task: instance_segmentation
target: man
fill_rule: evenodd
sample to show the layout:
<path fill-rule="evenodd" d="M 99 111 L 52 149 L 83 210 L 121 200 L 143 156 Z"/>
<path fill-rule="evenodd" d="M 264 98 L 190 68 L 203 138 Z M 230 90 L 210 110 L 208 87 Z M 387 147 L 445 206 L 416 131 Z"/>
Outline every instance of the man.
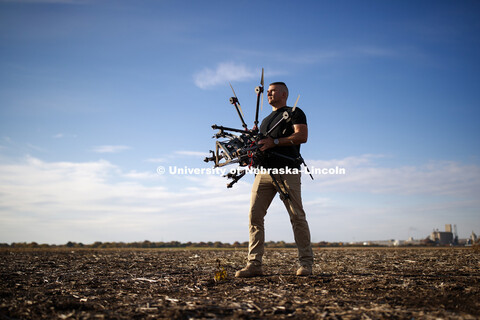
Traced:
<path fill-rule="evenodd" d="M 308 137 L 308 131 L 306 117 L 303 111 L 297 107 L 292 113 L 292 108 L 287 107 L 288 89 L 284 82 L 277 82 L 270 84 L 267 93 L 268 100 L 273 112 L 263 120 L 260 127 L 260 132 L 265 135 L 282 117 L 283 112 L 288 111 L 290 115 L 290 121 L 284 121 L 269 133 L 267 137 L 259 141 L 260 151 L 266 151 L 266 157 L 262 164 L 265 169 L 275 169 L 279 172 L 282 167 L 286 173 L 276 175 L 275 170 L 271 170 L 280 186 L 285 186 L 290 199 L 282 199 L 289 214 L 297 247 L 300 266 L 296 273 L 299 276 L 307 276 L 312 274 L 313 256 L 311 245 L 309 228 L 302 205 L 301 192 L 300 172 L 288 173 L 288 169 L 300 169 L 300 165 L 292 160 L 299 156 L 300 144 L 305 143 Z M 265 234 L 264 229 L 264 218 L 270 205 L 278 190 L 269 172 L 256 174 L 252 189 L 249 219 L 249 243 L 248 262 L 245 268 L 236 272 L 235 276 L 243 278 L 263 275 L 262 260 L 264 249 Z"/>

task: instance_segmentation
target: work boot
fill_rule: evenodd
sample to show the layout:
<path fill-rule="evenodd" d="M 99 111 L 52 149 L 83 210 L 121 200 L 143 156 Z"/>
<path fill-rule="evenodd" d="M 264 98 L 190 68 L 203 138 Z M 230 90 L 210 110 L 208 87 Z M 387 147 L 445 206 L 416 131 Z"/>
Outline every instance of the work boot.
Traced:
<path fill-rule="evenodd" d="M 297 270 L 296 275 L 299 276 L 308 276 L 312 275 L 312 267 L 310 266 L 302 266 Z"/>
<path fill-rule="evenodd" d="M 235 277 L 240 278 L 247 278 L 251 277 L 262 276 L 263 274 L 263 269 L 261 265 L 247 264 L 248 265 L 244 268 L 236 272 Z"/>

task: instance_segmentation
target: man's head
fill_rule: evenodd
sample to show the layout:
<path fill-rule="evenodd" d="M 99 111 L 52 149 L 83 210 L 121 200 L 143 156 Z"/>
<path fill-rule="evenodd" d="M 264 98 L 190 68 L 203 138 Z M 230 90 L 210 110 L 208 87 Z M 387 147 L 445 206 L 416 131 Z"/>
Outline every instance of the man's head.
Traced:
<path fill-rule="evenodd" d="M 289 95 L 288 89 L 285 83 L 281 82 L 274 82 L 270 84 L 267 92 L 267 96 L 269 104 L 275 109 L 281 108 L 285 106 L 288 98 L 288 93 Z"/>

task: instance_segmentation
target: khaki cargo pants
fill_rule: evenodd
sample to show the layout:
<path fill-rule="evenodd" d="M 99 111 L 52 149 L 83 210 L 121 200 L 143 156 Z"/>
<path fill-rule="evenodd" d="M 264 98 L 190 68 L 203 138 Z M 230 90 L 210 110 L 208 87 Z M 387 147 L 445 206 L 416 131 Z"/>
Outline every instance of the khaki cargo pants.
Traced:
<path fill-rule="evenodd" d="M 261 265 L 264 252 L 265 233 L 264 224 L 264 218 L 273 199 L 277 193 L 277 189 L 269 173 L 256 174 L 252 190 L 249 219 L 249 245 L 248 262 L 257 265 Z M 279 179 L 283 179 L 291 199 L 283 201 L 286 208 L 289 214 L 298 251 L 298 256 L 300 265 L 312 267 L 313 263 L 313 255 L 309 228 L 303 208 L 301 197 L 301 174 L 290 174 L 274 175 L 282 189 L 283 186 Z"/>

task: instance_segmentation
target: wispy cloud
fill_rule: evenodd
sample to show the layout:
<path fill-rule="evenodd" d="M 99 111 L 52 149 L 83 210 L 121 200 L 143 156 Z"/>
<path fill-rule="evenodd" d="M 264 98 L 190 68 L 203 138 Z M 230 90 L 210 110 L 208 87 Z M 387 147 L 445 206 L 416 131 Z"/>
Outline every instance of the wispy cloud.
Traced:
<path fill-rule="evenodd" d="M 311 168 L 331 168 L 340 167 L 346 170 L 346 175 L 315 175 L 319 182 L 315 184 L 320 190 L 327 191 L 360 192 L 374 194 L 411 195 L 455 196 L 468 198 L 480 193 L 480 167 L 449 161 L 434 161 L 418 166 L 381 167 L 376 160 L 386 156 L 380 155 L 364 155 L 356 157 L 348 157 L 343 159 L 323 161 L 317 160 L 306 161 Z"/>
<path fill-rule="evenodd" d="M 47 150 L 43 148 L 32 144 L 31 143 L 27 143 L 26 146 L 29 150 L 33 150 L 39 152 L 44 152 Z"/>
<path fill-rule="evenodd" d="M 352 51 L 361 55 L 372 57 L 379 57 L 392 58 L 399 57 L 401 53 L 401 52 L 398 48 L 396 49 L 390 47 L 372 46 L 361 46 L 354 48 Z"/>
<path fill-rule="evenodd" d="M 229 82 L 238 81 L 246 81 L 255 78 L 260 73 L 244 65 L 231 62 L 222 62 L 224 63 L 219 63 L 215 69 L 206 68 L 194 74 L 193 76 L 195 85 L 202 89 L 206 89 L 220 84 L 225 84 Z"/>
<path fill-rule="evenodd" d="M 226 188 L 224 178 L 215 175 L 201 176 L 187 176 L 159 175 L 154 172 L 123 171 L 112 163 L 103 160 L 99 161 L 78 163 L 72 162 L 47 162 L 30 156 L 15 163 L 0 163 L 0 241 L 35 241 L 55 243 L 64 243 L 69 240 L 87 242 L 112 240 L 119 241 L 132 241 L 136 239 L 160 239 L 183 240 L 193 237 L 213 240 L 215 228 L 225 229 L 233 220 L 237 226 L 244 223 L 246 231 L 246 221 L 241 213 L 248 210 L 248 187 L 246 183 L 241 183 L 225 197 Z M 206 219 L 216 222 L 198 229 L 198 225 Z M 225 210 L 232 216 L 224 220 Z M 217 204 L 222 211 L 212 210 Z M 180 230 L 176 226 L 182 226 Z"/>
<path fill-rule="evenodd" d="M 305 65 L 321 63 L 329 62 L 333 60 L 344 56 L 346 54 L 340 50 L 317 50 L 312 52 L 295 52 L 294 54 L 284 53 L 272 53 L 271 57 L 281 62 L 293 63 L 298 64 L 305 64 Z"/>
<path fill-rule="evenodd" d="M 91 2 L 88 0 L 0 0 L 0 4 L 1 2 L 14 3 L 22 3 L 43 4 L 72 4 L 76 5 L 81 4 L 85 4 Z"/>
<path fill-rule="evenodd" d="M 199 157 L 204 157 L 206 153 L 205 152 L 193 151 L 179 150 L 181 151 L 175 151 L 174 153 L 178 155 L 186 156 Z"/>
<path fill-rule="evenodd" d="M 7 136 L 3 136 L 2 139 L 3 141 L 9 144 L 12 144 L 12 140 L 11 138 Z"/>
<path fill-rule="evenodd" d="M 103 145 L 101 146 L 97 146 L 92 149 L 93 152 L 100 153 L 116 153 L 124 151 L 130 149 L 130 147 L 129 146 L 121 145 Z"/>
<path fill-rule="evenodd" d="M 267 52 L 263 51 L 255 52 L 250 52 L 250 54 L 255 55 L 262 58 L 266 58 L 280 62 L 285 63 L 303 65 L 312 65 L 339 62 L 343 61 L 347 59 L 357 58 L 361 59 L 372 58 L 398 59 L 408 57 L 421 57 L 421 54 L 416 49 L 411 47 L 392 46 L 374 45 L 367 44 L 361 45 L 362 44 L 354 46 L 340 46 L 334 47 L 303 50 L 300 49 L 293 52 L 286 51 L 282 52 Z"/>
<path fill-rule="evenodd" d="M 160 163 L 168 161 L 164 158 L 149 158 L 145 160 L 145 162 L 154 163 Z"/>
<path fill-rule="evenodd" d="M 227 181 L 219 175 L 188 175 L 158 174 L 154 172 L 126 171 L 106 160 L 87 162 L 49 162 L 32 157 L 0 163 L 0 241 L 35 241 L 55 243 L 64 243 L 69 240 L 86 242 L 101 241 L 134 241 L 139 239 L 193 241 L 218 240 L 231 242 L 248 238 L 248 210 L 252 177 L 248 175 L 231 189 L 225 188 Z M 303 198 L 312 228 L 312 235 L 314 240 L 349 240 L 356 235 L 357 239 L 390 238 L 390 233 L 404 228 L 405 238 L 411 225 L 418 225 L 418 234 L 425 236 L 433 226 L 448 222 L 443 221 L 447 216 L 463 230 L 480 228 L 475 215 L 480 205 L 477 199 L 480 191 L 480 167 L 453 162 L 438 162 L 409 167 L 380 167 L 377 155 L 363 155 L 328 161 L 306 160 L 310 167 L 333 167 L 339 164 L 347 169 L 346 175 L 317 175 L 313 182 L 304 175 L 303 186 Z M 269 216 L 276 216 L 268 222 L 270 240 L 284 240 L 289 228 L 288 218 L 281 202 L 275 199 L 269 210 Z M 229 234 L 219 239 L 222 230 L 229 230 Z M 385 196 L 395 201 L 383 202 Z"/>
<path fill-rule="evenodd" d="M 159 175 L 155 172 L 139 172 L 135 170 L 122 174 L 123 177 L 135 180 L 154 180 L 159 178 Z"/>
<path fill-rule="evenodd" d="M 75 134 L 68 134 L 62 133 L 59 133 L 52 135 L 52 138 L 56 139 L 69 138 L 75 138 L 78 136 Z"/>

